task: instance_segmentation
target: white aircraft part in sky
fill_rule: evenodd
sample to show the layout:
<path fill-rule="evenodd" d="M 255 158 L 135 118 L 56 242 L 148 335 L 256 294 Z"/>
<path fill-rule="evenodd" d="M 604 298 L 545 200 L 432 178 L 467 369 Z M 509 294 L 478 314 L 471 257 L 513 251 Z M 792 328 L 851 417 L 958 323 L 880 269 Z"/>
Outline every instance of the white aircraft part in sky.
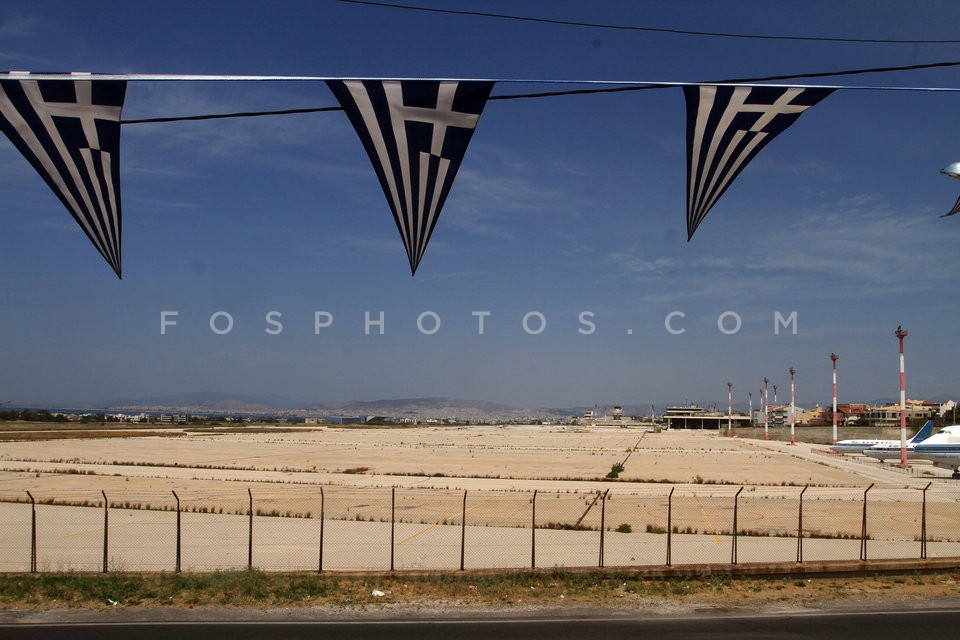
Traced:
<path fill-rule="evenodd" d="M 950 177 L 960 179 L 960 162 L 956 162 L 949 165 L 945 168 L 940 172 Z"/>

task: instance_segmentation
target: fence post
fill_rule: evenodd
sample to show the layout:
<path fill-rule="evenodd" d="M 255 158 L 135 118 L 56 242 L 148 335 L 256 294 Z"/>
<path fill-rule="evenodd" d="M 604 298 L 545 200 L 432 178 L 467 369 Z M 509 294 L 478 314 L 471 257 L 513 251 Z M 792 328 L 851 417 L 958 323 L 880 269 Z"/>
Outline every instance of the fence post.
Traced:
<path fill-rule="evenodd" d="M 109 503 L 105 491 L 101 490 L 104 500 L 104 527 L 103 550 L 102 572 L 107 574 L 108 570 L 108 521 Z"/>
<path fill-rule="evenodd" d="M 809 485 L 805 485 L 805 487 L 801 490 L 799 498 L 798 523 L 797 542 L 797 563 L 803 563 L 803 558 L 802 542 L 803 540 L 803 497 L 806 490 L 808 489 Z"/>
<path fill-rule="evenodd" d="M 320 507 L 320 532 L 319 549 L 318 572 L 319 573 L 323 571 L 323 556 L 324 534 L 324 522 L 325 500 L 323 488 L 320 487 L 321 506 Z"/>
<path fill-rule="evenodd" d="M 534 490 L 532 502 L 532 524 L 531 528 L 532 532 L 531 545 L 531 568 L 534 569 L 536 565 L 536 552 L 535 554 L 536 546 L 536 504 L 537 490 Z"/>
<path fill-rule="evenodd" d="M 181 509 L 180 500 L 176 492 L 172 490 L 172 493 L 176 501 L 176 549 L 175 572 L 179 573 L 181 570 L 181 536 L 182 532 L 181 525 Z"/>
<path fill-rule="evenodd" d="M 249 505 L 248 509 L 249 519 L 248 542 L 248 570 L 252 569 L 253 549 L 253 504 L 252 491 L 248 487 L 248 493 Z"/>
<path fill-rule="evenodd" d="M 668 507 L 667 532 L 666 566 L 671 566 L 672 562 L 671 551 L 672 553 L 672 496 L 676 487 L 672 487 L 668 495 Z"/>
<path fill-rule="evenodd" d="M 860 556 L 861 561 L 867 561 L 867 494 L 874 485 L 873 482 L 864 492 L 863 504 L 861 537 Z"/>
<path fill-rule="evenodd" d="M 921 552 L 920 559 L 927 559 L 927 537 L 926 514 L 926 497 L 927 491 L 933 483 L 930 481 L 922 491 L 922 506 L 921 529 Z"/>
<path fill-rule="evenodd" d="M 604 568 L 604 544 L 605 522 L 605 503 L 610 489 L 604 491 L 601 500 L 601 512 L 600 535 L 599 568 Z"/>
<path fill-rule="evenodd" d="M 731 564 L 736 565 L 737 563 L 737 547 L 738 537 L 737 533 L 738 519 L 738 499 L 741 492 L 742 492 L 745 487 L 741 486 L 735 495 L 734 503 L 733 524 L 731 555 Z"/>
<path fill-rule="evenodd" d="M 395 549 L 395 487 L 391 487 L 391 512 L 390 557 L 390 572 L 394 571 Z"/>
<path fill-rule="evenodd" d="M 31 519 L 31 541 L 30 564 L 30 573 L 37 573 L 37 532 L 36 509 L 36 503 L 35 499 L 29 491 L 26 492 L 30 499 L 32 512 Z"/>
<path fill-rule="evenodd" d="M 465 568 L 465 539 L 466 517 L 467 489 L 466 491 L 465 489 L 463 497 L 463 502 L 461 524 L 461 542 L 460 565 L 460 569 L 462 572 Z"/>

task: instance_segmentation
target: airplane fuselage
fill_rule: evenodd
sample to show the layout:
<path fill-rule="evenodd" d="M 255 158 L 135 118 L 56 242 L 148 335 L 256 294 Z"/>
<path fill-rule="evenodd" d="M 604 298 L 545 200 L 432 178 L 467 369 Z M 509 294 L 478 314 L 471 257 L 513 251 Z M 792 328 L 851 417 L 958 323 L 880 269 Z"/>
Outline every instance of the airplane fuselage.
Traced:
<path fill-rule="evenodd" d="M 837 442 L 830 446 L 832 450 L 838 453 L 862 453 L 868 449 L 879 446 L 900 446 L 900 442 L 893 440 L 866 439 L 864 440 L 846 440 Z"/>
<path fill-rule="evenodd" d="M 870 450 L 887 452 L 894 449 L 899 453 L 902 444 L 900 440 L 882 439 L 851 439 L 837 442 L 829 447 L 835 452 L 851 454 L 855 453 L 864 454 Z M 906 443 L 908 449 L 912 449 L 912 445 L 928 439 L 932 433 L 933 421 L 929 419 Z"/>
<path fill-rule="evenodd" d="M 889 443 L 879 444 L 862 451 L 862 454 L 868 457 L 881 460 L 895 458 L 899 459 L 901 452 L 901 443 L 896 440 L 893 444 Z M 916 445 L 915 443 L 907 443 L 905 449 L 908 458 L 916 457 L 914 454 Z"/>
<path fill-rule="evenodd" d="M 957 470 L 960 466 L 960 425 L 952 425 L 943 428 L 941 431 L 922 442 L 917 444 L 914 450 L 914 457 L 929 460 L 938 466 Z"/>

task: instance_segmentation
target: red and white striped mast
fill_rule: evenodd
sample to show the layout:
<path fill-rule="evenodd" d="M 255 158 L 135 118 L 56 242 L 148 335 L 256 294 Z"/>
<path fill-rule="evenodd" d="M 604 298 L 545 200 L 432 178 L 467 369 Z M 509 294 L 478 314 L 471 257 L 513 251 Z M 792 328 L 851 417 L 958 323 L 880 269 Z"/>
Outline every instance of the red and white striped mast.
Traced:
<path fill-rule="evenodd" d="M 732 438 L 732 383 L 728 382 L 728 425 L 727 436 Z"/>
<path fill-rule="evenodd" d="M 900 382 L 900 411 L 901 433 L 901 455 L 900 466 L 904 468 L 908 467 L 906 449 L 906 406 L 905 383 L 904 353 L 903 346 L 904 339 L 908 334 L 907 330 L 902 329 L 899 325 L 895 333 L 899 342 L 899 360 Z"/>
<path fill-rule="evenodd" d="M 832 440 L 834 444 L 838 442 L 837 423 L 838 423 L 837 416 L 837 365 L 838 355 L 832 352 L 830 356 L 831 357 L 833 369 L 833 395 L 832 418 L 832 425 L 833 429 L 832 434 Z"/>
<path fill-rule="evenodd" d="M 795 445 L 795 393 L 794 380 L 795 370 L 792 366 L 789 370 L 791 378 L 791 397 L 790 412 L 791 436 L 790 445 Z"/>
<path fill-rule="evenodd" d="M 769 408 L 769 386 L 768 388 L 769 379 L 766 377 L 764 377 L 764 394 L 765 398 L 764 419 L 764 439 L 769 440 L 768 428 Z"/>

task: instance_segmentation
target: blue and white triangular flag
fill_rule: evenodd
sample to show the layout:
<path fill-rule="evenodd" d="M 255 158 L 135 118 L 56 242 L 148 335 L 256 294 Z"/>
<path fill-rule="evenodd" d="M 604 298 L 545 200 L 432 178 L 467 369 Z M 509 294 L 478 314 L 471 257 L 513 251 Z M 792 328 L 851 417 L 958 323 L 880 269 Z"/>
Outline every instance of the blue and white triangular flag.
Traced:
<path fill-rule="evenodd" d="M 942 216 L 940 217 L 946 217 L 954 215 L 960 212 L 960 196 L 950 211 Z"/>
<path fill-rule="evenodd" d="M 803 112 L 829 95 L 834 89 L 783 87 L 755 87 L 705 85 L 684 87 L 687 109 L 687 148 L 688 166 L 687 203 L 687 227 L 689 240 L 712 207 L 737 176 L 765 145 L 797 120 Z"/>
<path fill-rule="evenodd" d="M 120 120 L 127 82 L 110 80 L 30 80 L 28 74 L 8 74 L 0 77 L 0 129 L 33 166 L 67 208 L 92 242 L 119 277 L 121 273 L 121 212 L 119 162 Z"/>
<path fill-rule="evenodd" d="M 486 102 L 494 83 L 478 81 L 373 80 L 359 81 L 330 80 L 328 84 L 347 114 L 360 137 L 381 183 L 406 249 L 412 274 L 416 272 Z"/>

